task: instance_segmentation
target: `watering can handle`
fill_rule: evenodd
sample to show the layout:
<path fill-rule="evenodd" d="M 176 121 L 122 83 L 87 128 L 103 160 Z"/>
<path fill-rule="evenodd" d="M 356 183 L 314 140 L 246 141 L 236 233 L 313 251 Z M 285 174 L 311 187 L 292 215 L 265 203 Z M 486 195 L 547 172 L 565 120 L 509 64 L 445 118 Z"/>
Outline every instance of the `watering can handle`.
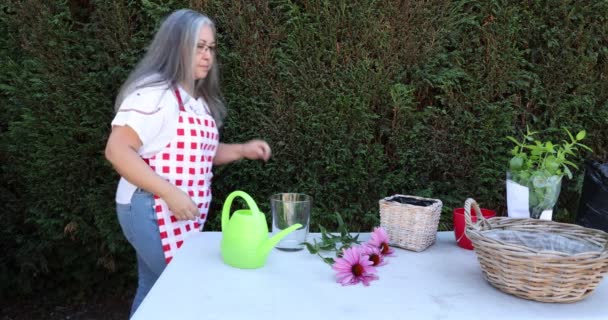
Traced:
<path fill-rule="evenodd" d="M 254 215 L 260 214 L 259 208 L 251 196 L 246 193 L 247 192 L 237 190 L 233 192 L 227 197 L 225 202 L 223 206 L 221 222 L 221 227 L 223 231 L 228 223 L 232 202 L 235 197 L 239 196 L 245 200 L 251 211 Z"/>

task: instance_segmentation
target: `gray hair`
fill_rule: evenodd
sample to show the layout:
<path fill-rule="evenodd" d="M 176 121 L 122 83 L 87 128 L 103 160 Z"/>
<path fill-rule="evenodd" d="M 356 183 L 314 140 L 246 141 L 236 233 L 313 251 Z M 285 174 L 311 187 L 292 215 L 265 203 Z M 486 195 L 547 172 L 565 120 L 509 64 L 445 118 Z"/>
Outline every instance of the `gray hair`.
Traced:
<path fill-rule="evenodd" d="M 115 107 L 116 111 L 128 95 L 140 88 L 164 85 L 174 86 L 182 83 L 188 85 L 194 92 L 196 98 L 200 97 L 204 98 L 218 127 L 222 126 L 223 120 L 226 115 L 226 109 L 220 92 L 218 63 L 215 55 L 207 76 L 203 79 L 195 80 L 192 64 L 196 53 L 200 28 L 205 25 L 210 26 L 215 36 L 216 30 L 213 20 L 202 14 L 186 8 L 172 13 L 163 21 L 145 55 L 132 72 L 122 86 L 117 96 Z"/>

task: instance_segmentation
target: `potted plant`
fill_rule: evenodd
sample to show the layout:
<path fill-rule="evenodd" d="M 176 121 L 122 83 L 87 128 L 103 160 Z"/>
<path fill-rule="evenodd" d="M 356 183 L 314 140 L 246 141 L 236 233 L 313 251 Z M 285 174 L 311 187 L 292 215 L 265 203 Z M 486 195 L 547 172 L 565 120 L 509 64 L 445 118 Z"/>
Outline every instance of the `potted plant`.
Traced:
<path fill-rule="evenodd" d="M 512 157 L 509 162 L 509 168 L 507 172 L 507 204 L 509 217 L 545 219 L 550 221 L 552 217 L 552 211 L 558 199 L 561 187 L 561 182 L 564 175 L 572 179 L 572 169 L 579 168 L 568 158 L 577 157 L 578 152 L 582 149 L 590 151 L 592 150 L 581 142 L 587 134 L 584 130 L 573 136 L 568 129 L 564 129 L 568 135 L 569 141 L 564 140 L 560 143 L 537 140 L 534 136 L 539 132 L 531 132 L 528 128 L 526 133 L 521 141 L 511 136 L 506 137 L 516 145 L 511 151 Z"/>

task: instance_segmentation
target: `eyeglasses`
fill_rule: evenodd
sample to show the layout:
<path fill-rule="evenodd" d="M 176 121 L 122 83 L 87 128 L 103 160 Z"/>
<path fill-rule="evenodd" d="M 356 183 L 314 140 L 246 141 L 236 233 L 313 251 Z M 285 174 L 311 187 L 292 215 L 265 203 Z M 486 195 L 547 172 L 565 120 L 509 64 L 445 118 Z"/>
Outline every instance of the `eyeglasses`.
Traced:
<path fill-rule="evenodd" d="M 215 54 L 216 50 L 216 45 L 209 45 L 200 43 L 200 44 L 197 45 L 197 53 L 208 53 Z"/>

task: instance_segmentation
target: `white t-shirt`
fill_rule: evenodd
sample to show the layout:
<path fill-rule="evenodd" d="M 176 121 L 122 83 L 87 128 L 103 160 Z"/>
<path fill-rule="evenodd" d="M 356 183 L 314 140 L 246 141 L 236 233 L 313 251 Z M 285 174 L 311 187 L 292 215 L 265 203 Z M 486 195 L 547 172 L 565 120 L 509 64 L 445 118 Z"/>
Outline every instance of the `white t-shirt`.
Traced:
<path fill-rule="evenodd" d="M 176 134 L 179 112 L 179 105 L 173 89 L 165 83 L 135 90 L 125 98 L 112 122 L 112 126 L 122 126 L 127 125 L 135 131 L 143 144 L 137 153 L 144 158 L 149 158 L 161 151 L 173 139 Z M 209 111 L 203 98 L 194 99 L 184 90 L 178 86 L 186 111 L 199 115 Z M 138 188 L 121 176 L 116 193 L 116 202 L 122 204 L 130 204 L 133 193 Z"/>

